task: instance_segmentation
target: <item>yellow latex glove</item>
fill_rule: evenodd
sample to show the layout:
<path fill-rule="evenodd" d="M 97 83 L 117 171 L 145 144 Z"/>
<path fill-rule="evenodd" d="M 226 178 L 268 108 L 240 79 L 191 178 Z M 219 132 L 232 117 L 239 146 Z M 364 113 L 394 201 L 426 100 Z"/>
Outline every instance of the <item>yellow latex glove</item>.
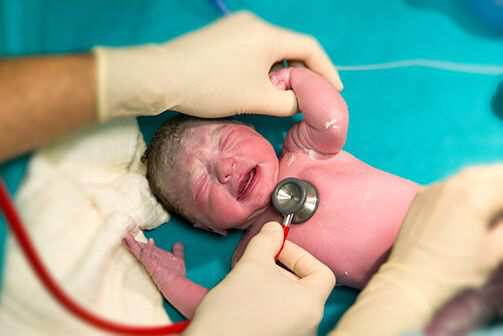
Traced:
<path fill-rule="evenodd" d="M 251 113 L 287 116 L 296 112 L 296 100 L 292 91 L 284 91 L 273 86 L 268 75 L 272 65 L 284 59 L 292 59 L 304 62 L 312 70 L 324 76 L 341 90 L 342 85 L 335 67 L 315 39 L 309 36 L 292 32 L 272 25 L 249 13 L 241 12 L 222 19 L 204 28 L 182 36 L 174 40 L 164 44 L 125 48 L 96 48 L 98 88 L 98 110 L 100 120 L 106 120 L 116 116 L 149 115 L 158 114 L 168 109 L 200 117 L 221 117 L 244 113 Z"/>
<path fill-rule="evenodd" d="M 282 243 L 283 231 L 278 223 L 272 222 L 264 225 L 260 232 L 250 242 L 243 256 L 234 268 L 220 284 L 209 292 L 197 309 L 193 320 L 184 334 L 189 336 L 208 335 L 273 336 L 290 335 L 314 335 L 322 317 L 324 304 L 335 284 L 335 277 L 331 270 L 307 252 L 293 243 L 286 241 L 278 260 L 294 273 L 290 273 L 276 264 L 274 258 Z"/>
<path fill-rule="evenodd" d="M 498 262 L 503 259 L 503 224 L 497 222 L 503 217 L 503 165 L 470 168 L 443 183 L 435 184 L 419 192 L 411 207 L 399 233 L 389 259 L 379 270 L 359 296 L 356 302 L 342 318 L 331 336 L 357 336 L 361 335 L 386 336 L 398 335 L 403 331 L 418 330 L 427 324 L 437 308 L 463 287 L 481 285 Z"/>

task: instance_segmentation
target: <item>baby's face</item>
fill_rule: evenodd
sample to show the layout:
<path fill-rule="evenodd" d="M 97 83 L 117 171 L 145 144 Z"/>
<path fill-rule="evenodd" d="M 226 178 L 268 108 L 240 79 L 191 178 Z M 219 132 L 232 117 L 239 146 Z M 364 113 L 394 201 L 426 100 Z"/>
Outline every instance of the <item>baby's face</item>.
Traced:
<path fill-rule="evenodd" d="M 279 165 L 277 157 L 271 144 L 257 132 L 248 126 L 234 123 L 210 124 L 201 124 L 189 129 L 181 141 L 182 148 L 177 157 L 177 170 L 184 170 L 178 175 L 184 177 L 180 179 L 182 190 L 189 190 L 189 197 L 183 197 L 181 206 L 185 211 L 195 217 L 198 225 L 217 232 L 222 232 L 230 228 L 242 228 L 248 219 L 265 207 L 269 206 L 271 194 L 277 182 Z"/>

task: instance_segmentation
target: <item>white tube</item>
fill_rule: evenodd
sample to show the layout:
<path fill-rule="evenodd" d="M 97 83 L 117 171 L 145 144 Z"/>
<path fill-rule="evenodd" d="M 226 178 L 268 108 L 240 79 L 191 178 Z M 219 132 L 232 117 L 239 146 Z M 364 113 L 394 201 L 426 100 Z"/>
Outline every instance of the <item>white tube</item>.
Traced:
<path fill-rule="evenodd" d="M 417 58 L 419 59 L 409 59 L 373 64 L 351 65 L 338 65 L 337 69 L 342 72 L 367 71 L 374 71 L 400 68 L 419 67 L 436 69 L 446 71 L 462 73 L 467 73 L 491 76 L 496 76 L 503 75 L 503 65 L 492 65 L 474 64 L 428 59 Z"/>

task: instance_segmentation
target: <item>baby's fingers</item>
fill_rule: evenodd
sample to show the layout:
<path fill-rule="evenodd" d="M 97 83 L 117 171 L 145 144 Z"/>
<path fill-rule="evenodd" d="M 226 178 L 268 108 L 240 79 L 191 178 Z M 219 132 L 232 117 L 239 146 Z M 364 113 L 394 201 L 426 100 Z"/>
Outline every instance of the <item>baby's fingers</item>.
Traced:
<path fill-rule="evenodd" d="M 142 250 L 142 247 L 139 242 L 135 240 L 131 233 L 128 232 L 125 236 L 122 241 L 123 245 L 138 259 L 140 259 L 141 254 Z"/>
<path fill-rule="evenodd" d="M 284 59 L 302 61 L 307 67 L 321 75 L 327 79 L 340 91 L 343 89 L 343 85 L 335 66 L 330 59 L 317 40 L 310 36 L 293 33 L 285 29 L 279 28 L 282 37 L 277 39 L 281 41 L 277 49 L 280 54 L 278 55 L 280 59 Z"/>
<path fill-rule="evenodd" d="M 175 243 L 173 246 L 172 250 L 175 257 L 179 258 L 183 260 L 184 258 L 184 248 L 183 244 L 179 243 Z"/>

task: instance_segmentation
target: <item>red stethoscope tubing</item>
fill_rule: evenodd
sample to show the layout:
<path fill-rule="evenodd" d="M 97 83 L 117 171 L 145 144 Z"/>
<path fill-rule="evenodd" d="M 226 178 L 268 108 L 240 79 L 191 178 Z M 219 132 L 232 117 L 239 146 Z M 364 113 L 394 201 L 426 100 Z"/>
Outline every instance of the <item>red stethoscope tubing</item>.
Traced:
<path fill-rule="evenodd" d="M 92 313 L 77 303 L 68 295 L 64 292 L 49 273 L 37 254 L 20 218 L 16 211 L 12 201 L 9 196 L 3 180 L 0 177 L 0 207 L 6 219 L 8 225 L 29 263 L 40 281 L 54 298 L 72 314 L 83 321 L 99 329 L 113 333 L 127 335 L 163 335 L 180 333 L 189 325 L 189 321 L 184 321 L 169 325 L 157 326 L 136 326 L 123 324 L 104 319 Z"/>
<path fill-rule="evenodd" d="M 20 218 L 10 198 L 3 180 L 0 177 L 0 208 L 4 214 L 10 229 L 39 280 L 53 297 L 72 314 L 81 320 L 97 328 L 108 332 L 126 335 L 165 335 L 179 333 L 186 329 L 189 324 L 188 320 L 169 325 L 159 326 L 136 326 L 123 324 L 104 319 L 92 313 L 77 303 L 69 296 L 64 292 L 49 273 L 37 254 Z M 280 249 L 275 256 L 275 260 L 282 250 L 289 230 L 289 226 L 283 226 L 284 234 L 283 241 Z"/>

